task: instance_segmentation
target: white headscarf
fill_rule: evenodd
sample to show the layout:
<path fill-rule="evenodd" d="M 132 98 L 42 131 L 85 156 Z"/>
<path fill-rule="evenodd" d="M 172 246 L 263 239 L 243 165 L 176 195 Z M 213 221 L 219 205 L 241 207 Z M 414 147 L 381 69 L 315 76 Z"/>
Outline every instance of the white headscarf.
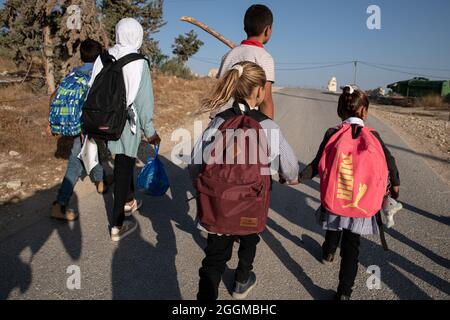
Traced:
<path fill-rule="evenodd" d="M 142 46 L 144 33 L 143 29 L 139 22 L 132 18 L 125 18 L 120 20 L 116 26 L 116 44 L 107 51 L 117 60 L 131 53 L 137 53 Z M 123 69 L 124 78 L 127 97 L 127 105 L 132 107 L 135 117 L 135 124 L 137 116 L 134 106 L 132 105 L 137 96 L 143 72 L 144 60 L 137 60 L 126 65 Z M 94 65 L 92 76 L 89 84 L 92 85 L 96 77 L 102 69 L 103 65 L 100 56 L 96 61 Z M 137 131 L 134 125 L 131 129 L 134 134 Z"/>

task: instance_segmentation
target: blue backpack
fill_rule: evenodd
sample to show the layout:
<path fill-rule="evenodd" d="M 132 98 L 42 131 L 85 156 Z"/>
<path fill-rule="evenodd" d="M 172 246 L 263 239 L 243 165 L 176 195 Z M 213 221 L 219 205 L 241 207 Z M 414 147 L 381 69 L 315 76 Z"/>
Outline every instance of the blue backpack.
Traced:
<path fill-rule="evenodd" d="M 86 99 L 89 88 L 89 81 L 91 76 L 90 72 L 84 72 L 80 70 L 75 70 L 65 77 L 59 86 L 55 97 L 51 105 L 50 110 L 49 120 L 51 128 L 51 132 L 56 135 L 69 136 L 78 136 L 81 132 L 81 118 L 82 108 Z"/>

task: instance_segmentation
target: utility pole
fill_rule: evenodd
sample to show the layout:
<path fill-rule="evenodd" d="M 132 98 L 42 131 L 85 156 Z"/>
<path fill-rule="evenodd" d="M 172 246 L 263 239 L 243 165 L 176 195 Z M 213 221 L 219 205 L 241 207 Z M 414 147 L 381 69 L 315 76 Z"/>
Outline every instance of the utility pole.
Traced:
<path fill-rule="evenodd" d="M 358 60 L 353 61 L 354 63 L 354 79 L 353 84 L 356 85 L 357 77 L 357 68 Z"/>

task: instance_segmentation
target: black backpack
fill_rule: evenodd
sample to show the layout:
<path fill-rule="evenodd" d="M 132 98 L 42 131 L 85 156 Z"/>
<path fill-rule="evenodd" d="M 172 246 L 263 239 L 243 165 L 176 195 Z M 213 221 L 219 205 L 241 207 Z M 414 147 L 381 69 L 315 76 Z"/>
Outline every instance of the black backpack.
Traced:
<path fill-rule="evenodd" d="M 121 136 L 128 118 L 129 107 L 127 104 L 125 83 L 122 70 L 124 66 L 131 62 L 142 59 L 146 60 L 149 63 L 147 58 L 141 54 L 133 53 L 125 56 L 118 60 L 107 52 L 103 52 L 100 57 L 103 64 L 103 69 L 96 77 L 90 90 L 82 111 L 82 122 L 83 132 L 93 138 L 112 141 L 118 140 Z"/>

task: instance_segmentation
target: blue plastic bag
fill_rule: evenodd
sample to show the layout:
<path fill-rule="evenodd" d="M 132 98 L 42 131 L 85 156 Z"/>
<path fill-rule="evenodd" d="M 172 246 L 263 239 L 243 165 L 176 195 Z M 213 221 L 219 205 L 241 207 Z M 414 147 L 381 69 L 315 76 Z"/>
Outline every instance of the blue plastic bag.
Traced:
<path fill-rule="evenodd" d="M 138 189 L 142 191 L 151 196 L 161 196 L 165 195 L 170 186 L 170 184 L 163 164 L 158 156 L 159 148 L 158 144 L 155 149 L 155 153 L 154 157 L 149 156 L 147 163 L 141 171 L 138 176 L 137 183 Z"/>

